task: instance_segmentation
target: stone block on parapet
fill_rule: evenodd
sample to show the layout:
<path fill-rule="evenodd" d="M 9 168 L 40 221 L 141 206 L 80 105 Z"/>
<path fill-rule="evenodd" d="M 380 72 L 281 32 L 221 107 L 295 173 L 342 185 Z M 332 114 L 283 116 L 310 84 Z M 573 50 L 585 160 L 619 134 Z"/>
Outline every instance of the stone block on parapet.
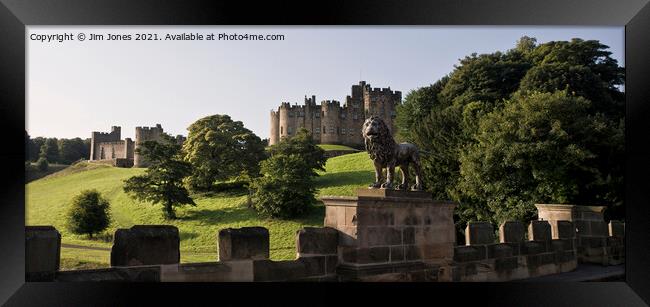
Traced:
<path fill-rule="evenodd" d="M 600 220 L 602 221 L 590 221 L 591 227 L 591 231 L 593 236 L 600 236 L 605 237 L 609 236 L 608 224 L 604 221 Z"/>
<path fill-rule="evenodd" d="M 114 239 L 114 243 L 111 250 L 111 266 L 135 266 L 165 264 L 175 264 L 179 263 L 180 257 L 180 252 L 179 247 L 180 243 L 179 232 L 175 226 L 165 225 L 136 225 L 128 229 L 119 229 L 115 232 Z"/>
<path fill-rule="evenodd" d="M 59 270 L 60 261 L 61 239 L 60 233 L 53 226 L 25 226 L 25 281 L 49 281 L 54 280 L 55 272 Z"/>
<path fill-rule="evenodd" d="M 574 222 L 568 221 L 556 221 L 556 231 L 553 235 L 554 240 L 555 239 L 572 239 L 576 237 L 576 228 L 573 223 Z"/>
<path fill-rule="evenodd" d="M 501 243 L 497 244 L 493 244 L 487 245 L 487 258 L 502 258 L 511 257 L 515 255 L 513 251 L 513 247 L 506 243 Z"/>
<path fill-rule="evenodd" d="M 507 221 L 500 225 L 499 229 L 500 243 L 519 243 L 525 241 L 525 236 L 526 232 L 525 225 L 518 221 Z"/>
<path fill-rule="evenodd" d="M 540 241 L 549 241 L 552 239 L 551 232 L 551 227 L 548 221 L 531 221 L 530 225 L 529 223 L 528 236 L 529 240 Z"/>
<path fill-rule="evenodd" d="M 336 229 L 328 227 L 305 227 L 297 231 L 296 245 L 298 255 L 321 254 L 337 254 L 338 238 L 338 232 Z"/>
<path fill-rule="evenodd" d="M 620 221 L 616 221 L 612 220 L 609 224 L 609 234 L 610 236 L 619 237 L 624 237 L 625 235 L 625 223 L 624 223 Z"/>
<path fill-rule="evenodd" d="M 538 254 L 543 253 L 547 251 L 547 242 L 545 241 L 525 241 L 521 246 L 521 254 L 524 255 Z"/>
<path fill-rule="evenodd" d="M 62 271 L 56 273 L 56 281 L 63 282 L 161 282 L 161 266 L 139 266 L 137 267 L 117 267 L 97 269 Z"/>
<path fill-rule="evenodd" d="M 469 222 L 466 227 L 465 233 L 466 239 L 466 245 L 483 244 L 490 244 L 495 242 L 494 231 L 491 223 L 487 222 Z"/>
<path fill-rule="evenodd" d="M 225 261 L 251 259 L 255 260 L 268 259 L 270 246 L 269 239 L 269 233 L 267 229 L 263 227 L 245 227 L 241 228 L 230 228 L 219 230 L 218 241 L 219 261 Z"/>
<path fill-rule="evenodd" d="M 357 191 L 357 197 L 366 197 L 375 198 L 380 197 L 384 198 L 386 197 L 409 198 L 424 199 L 433 200 L 431 193 L 424 191 L 418 191 L 396 190 L 390 189 L 362 188 L 358 188 Z"/>
<path fill-rule="evenodd" d="M 483 245 L 478 245 L 476 246 L 456 246 L 454 249 L 454 261 L 459 262 L 465 262 L 472 261 L 483 260 L 487 258 L 487 248 Z"/>

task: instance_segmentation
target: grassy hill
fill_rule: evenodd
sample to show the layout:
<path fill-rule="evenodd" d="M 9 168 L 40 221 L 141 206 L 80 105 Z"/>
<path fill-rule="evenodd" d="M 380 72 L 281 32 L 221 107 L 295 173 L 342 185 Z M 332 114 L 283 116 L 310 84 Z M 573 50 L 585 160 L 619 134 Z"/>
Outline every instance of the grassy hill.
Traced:
<path fill-rule="evenodd" d="M 287 220 L 279 220 L 260 218 L 255 211 L 247 207 L 245 192 L 218 193 L 213 195 L 193 195 L 197 207 L 184 207 L 177 209 L 178 220 L 168 221 L 163 218 L 161 208 L 133 200 L 122 191 L 122 182 L 129 177 L 143 173 L 143 169 L 116 168 L 105 165 L 82 163 L 26 184 L 26 225 L 53 225 L 62 233 L 61 269 L 104 267 L 109 265 L 110 251 L 112 236 L 116 228 L 128 228 L 136 224 L 170 224 L 179 228 L 181 240 L 181 262 L 217 261 L 217 234 L 220 229 L 231 227 L 260 226 L 268 228 L 270 232 L 271 258 L 275 260 L 295 259 L 295 232 L 303 226 L 322 226 L 324 215 L 324 207 L 320 204 L 316 205 L 307 216 L 299 219 Z M 65 227 L 65 213 L 72 197 L 84 189 L 98 189 L 110 202 L 113 221 L 109 229 L 104 233 L 91 240 L 86 237 L 72 234 Z M 367 154 L 362 152 L 328 159 L 325 172 L 321 172 L 317 180 L 320 195 L 353 195 L 356 188 L 366 186 L 372 181 L 372 164 Z"/>

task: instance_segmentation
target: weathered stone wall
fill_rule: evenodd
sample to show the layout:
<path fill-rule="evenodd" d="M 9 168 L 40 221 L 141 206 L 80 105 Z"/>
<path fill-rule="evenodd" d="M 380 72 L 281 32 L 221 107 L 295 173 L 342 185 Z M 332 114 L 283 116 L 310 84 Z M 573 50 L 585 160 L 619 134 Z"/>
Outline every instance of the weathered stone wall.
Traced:
<path fill-rule="evenodd" d="M 545 221 L 532 221 L 528 228 L 528 240 L 525 239 L 524 225 L 520 222 L 511 221 L 502 224 L 499 229 L 499 243 L 495 243 L 494 232 L 490 223 L 484 222 L 469 222 L 466 231 L 466 246 L 455 246 L 454 257 L 455 262 L 445 274 L 449 275 L 452 281 L 504 281 L 534 277 L 571 271 L 577 267 L 575 240 L 573 234 L 553 240 L 551 236 L 550 225 Z"/>
<path fill-rule="evenodd" d="M 100 148 L 99 144 L 105 142 L 119 142 L 121 139 L 121 128 L 118 126 L 111 126 L 111 132 L 107 133 L 103 132 L 91 132 L 91 147 L 89 160 L 102 160 L 101 155 Z"/>
<path fill-rule="evenodd" d="M 500 225 L 497 238 L 491 224 L 486 222 L 469 222 L 466 229 L 465 246 L 455 246 L 455 236 L 452 216 L 453 204 L 431 200 L 429 193 L 386 190 L 359 189 L 357 198 L 343 197 L 329 197 L 324 199 L 326 206 L 325 225 L 330 227 L 306 227 L 296 232 L 296 259 L 287 261 L 274 261 L 269 259 L 270 232 L 264 227 L 227 228 L 217 234 L 218 262 L 180 264 L 179 235 L 177 227 L 164 225 L 144 225 L 116 231 L 111 256 L 111 268 L 92 270 L 59 271 L 60 251 L 60 235 L 52 226 L 26 227 L 26 277 L 28 281 L 148 281 L 183 282 L 284 281 L 505 281 L 529 278 L 571 271 L 577 267 L 581 243 L 574 222 L 537 220 L 526 226 L 520 222 L 510 221 Z M 613 220 L 608 226 L 608 235 L 600 242 L 609 259 L 624 260 L 624 223 Z"/>
<path fill-rule="evenodd" d="M 162 225 L 136 225 L 128 229 L 117 229 L 114 236 L 114 243 L 111 252 L 111 266 L 135 266 L 179 263 L 180 259 L 180 241 L 178 229 L 174 226 Z"/>
<path fill-rule="evenodd" d="M 61 235 L 53 226 L 25 226 L 25 265 L 26 281 L 50 281 L 55 279 L 55 273 L 59 270 L 60 260 Z"/>
<path fill-rule="evenodd" d="M 603 213 L 606 207 L 602 206 L 586 206 L 555 204 L 536 204 L 539 218 L 549 221 L 551 225 L 554 239 L 562 231 L 568 227 L 563 224 L 562 220 L 571 221 L 575 228 L 578 260 L 585 263 L 593 263 L 607 265 L 616 265 L 624 262 L 624 250 L 623 246 L 624 230 L 624 224 L 617 221 L 612 221 L 609 226 L 605 221 Z M 609 231 L 613 228 L 613 232 Z"/>

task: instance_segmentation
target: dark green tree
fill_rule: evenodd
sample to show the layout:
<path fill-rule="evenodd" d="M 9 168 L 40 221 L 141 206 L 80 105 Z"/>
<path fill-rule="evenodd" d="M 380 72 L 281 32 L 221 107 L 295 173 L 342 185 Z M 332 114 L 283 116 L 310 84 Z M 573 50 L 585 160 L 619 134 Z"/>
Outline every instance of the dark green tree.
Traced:
<path fill-rule="evenodd" d="M 482 204 L 488 208 L 480 208 L 474 213 L 484 219 L 500 222 L 510 219 L 529 220 L 536 214 L 534 203 L 576 203 L 589 205 L 606 203 L 613 204 L 622 202 L 622 195 L 617 195 L 622 176 L 621 169 L 600 168 L 599 149 L 613 146 L 619 157 L 623 157 L 623 126 L 611 121 L 602 114 L 590 114 L 591 102 L 583 97 L 570 95 L 565 90 L 552 93 L 535 92 L 524 95 L 517 94 L 507 102 L 504 108 L 482 118 L 476 144 L 461 153 L 461 172 L 460 191 L 466 196 L 481 200 L 475 208 Z M 489 216 L 480 216 L 487 211 Z"/>
<path fill-rule="evenodd" d="M 191 165 L 182 159 L 181 151 L 181 147 L 174 138 L 164 133 L 159 141 L 144 141 L 137 151 L 150 163 L 144 174 L 132 177 L 126 180 L 124 186 L 124 191 L 132 197 L 141 201 L 162 205 L 164 216 L 169 219 L 176 219 L 175 207 L 183 205 L 196 205 L 183 184 L 183 179 L 187 177 L 191 172 Z"/>
<path fill-rule="evenodd" d="M 39 171 L 44 172 L 48 170 L 49 166 L 49 164 L 46 158 L 42 157 L 41 158 L 40 157 L 36 163 L 36 166 Z"/>
<path fill-rule="evenodd" d="M 271 157 L 261 162 L 261 176 L 252 180 L 250 187 L 252 196 L 251 201 L 254 209 L 262 215 L 279 218 L 292 218 L 306 213 L 316 201 L 314 195 L 316 191 L 313 178 L 317 176 L 316 170 L 324 170 L 324 151 L 316 145 L 307 131 L 301 128 L 294 137 L 281 139 L 279 143 L 270 148 Z"/>
<path fill-rule="evenodd" d="M 44 157 L 45 158 L 51 163 L 58 163 L 60 160 L 60 155 L 58 145 L 58 140 L 55 138 L 46 138 L 45 143 L 41 146 L 40 153 L 40 157 Z"/>
<path fill-rule="evenodd" d="M 31 139 L 30 146 L 28 152 L 29 157 L 30 161 L 34 161 L 34 162 L 38 160 L 40 156 L 40 152 L 42 147 L 45 143 L 46 138 L 40 137 L 35 137 L 37 138 Z"/>
<path fill-rule="evenodd" d="M 79 234 L 87 234 L 91 239 L 93 234 L 103 231 L 109 226 L 111 219 L 109 208 L 110 204 L 97 190 L 85 190 L 73 198 L 72 203 L 67 212 L 67 227 L 72 233 Z"/>
<path fill-rule="evenodd" d="M 61 139 L 58 141 L 60 157 L 61 163 L 66 164 L 70 164 L 81 159 L 88 159 L 89 154 L 86 150 L 86 146 L 84 142 L 81 138 L 75 138 L 71 139 Z"/>
<path fill-rule="evenodd" d="M 227 115 L 212 115 L 200 119 L 190 125 L 187 139 L 183 145 L 183 151 L 184 159 L 192 165 L 192 172 L 188 180 L 190 187 L 195 190 L 210 190 L 216 182 L 241 177 L 256 177 L 259 172 L 259 162 L 266 157 L 263 141 L 251 131 L 245 128 L 241 121 L 234 121 Z"/>
<path fill-rule="evenodd" d="M 308 168 L 318 170 L 325 171 L 324 167 L 326 162 L 325 151 L 318 146 L 307 129 L 301 127 L 293 137 L 287 138 L 269 148 L 269 152 L 271 156 L 283 154 L 286 155 L 290 155 L 294 154 L 303 158 L 308 165 Z"/>
<path fill-rule="evenodd" d="M 519 187 L 509 194 L 502 190 L 489 189 L 488 185 L 479 189 L 475 176 L 482 174 L 484 165 L 474 161 L 482 157 L 487 160 L 493 152 L 487 149 L 484 131 L 487 119 L 502 113 L 508 105 L 528 101 L 533 94 L 545 93 L 555 95 L 547 98 L 562 101 L 556 92 L 561 91 L 570 101 L 588 101 L 582 111 L 571 113 L 575 121 L 603 125 L 580 145 L 594 156 L 575 163 L 591 171 L 581 175 L 577 195 L 546 189 L 547 197 L 561 201 L 560 195 L 565 195 L 567 200 L 583 204 L 592 203 L 609 204 L 621 218 L 623 164 L 621 132 L 624 126 L 624 94 L 620 89 L 624 82 L 624 70 L 611 55 L 606 46 L 598 42 L 577 39 L 539 44 L 534 38 L 522 37 L 513 49 L 489 54 L 473 54 L 462 59 L 449 75 L 438 81 L 438 89 L 422 88 L 409 93 L 403 106 L 398 108 L 397 124 L 400 137 L 404 140 L 413 142 L 421 148 L 425 186 L 438 198 L 452 199 L 461 203 L 458 209 L 459 227 L 464 227 L 466 221 L 481 219 L 494 221 L 495 213 L 499 218 L 512 217 L 523 218 L 531 213 L 530 209 L 535 197 L 542 197 L 532 192 L 532 185 Z M 557 185 L 573 186 L 573 182 L 561 182 L 569 177 L 557 175 Z M 513 139 L 506 139 L 504 147 L 519 148 Z M 500 207 L 503 212 L 496 212 L 497 202 L 507 199 L 509 203 Z M 522 163 L 533 169 L 535 161 L 522 159 Z M 585 131 L 572 131 L 570 135 L 584 135 Z M 561 173 L 559 169 L 549 168 L 548 173 Z M 591 183 L 587 176 L 596 176 Z M 526 146 L 540 146 L 534 142 Z"/>

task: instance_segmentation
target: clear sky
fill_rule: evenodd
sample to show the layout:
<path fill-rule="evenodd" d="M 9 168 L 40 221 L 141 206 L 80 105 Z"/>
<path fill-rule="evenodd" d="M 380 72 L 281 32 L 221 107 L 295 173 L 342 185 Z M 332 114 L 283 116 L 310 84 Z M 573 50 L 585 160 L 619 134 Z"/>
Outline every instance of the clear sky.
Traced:
<path fill-rule="evenodd" d="M 614 58 L 624 65 L 624 27 L 414 27 L 410 26 L 390 27 L 154 27 L 66 27 L 28 26 L 26 128 L 31 137 L 88 138 L 92 131 L 109 131 L 113 125 L 122 126 L 122 137 L 134 137 L 135 126 L 153 126 L 159 122 L 168 133 L 187 135 L 187 126 L 201 117 L 214 114 L 226 114 L 241 122 L 263 139 L 269 135 L 269 110 L 277 108 L 281 101 L 302 104 L 305 95 L 316 95 L 317 101 L 329 99 L 343 101 L 353 85 L 364 79 L 374 87 L 389 87 L 403 92 L 403 97 L 411 90 L 434 82 L 451 71 L 459 59 L 474 52 L 486 53 L 513 48 L 517 40 L 524 35 L 537 38 L 538 42 L 576 38 L 599 40 L 609 46 Z M 30 34 L 53 34 L 74 33 L 117 34 L 156 33 L 162 38 L 168 33 L 219 33 L 284 34 L 283 41 L 90 41 L 41 42 L 29 40 Z"/>

